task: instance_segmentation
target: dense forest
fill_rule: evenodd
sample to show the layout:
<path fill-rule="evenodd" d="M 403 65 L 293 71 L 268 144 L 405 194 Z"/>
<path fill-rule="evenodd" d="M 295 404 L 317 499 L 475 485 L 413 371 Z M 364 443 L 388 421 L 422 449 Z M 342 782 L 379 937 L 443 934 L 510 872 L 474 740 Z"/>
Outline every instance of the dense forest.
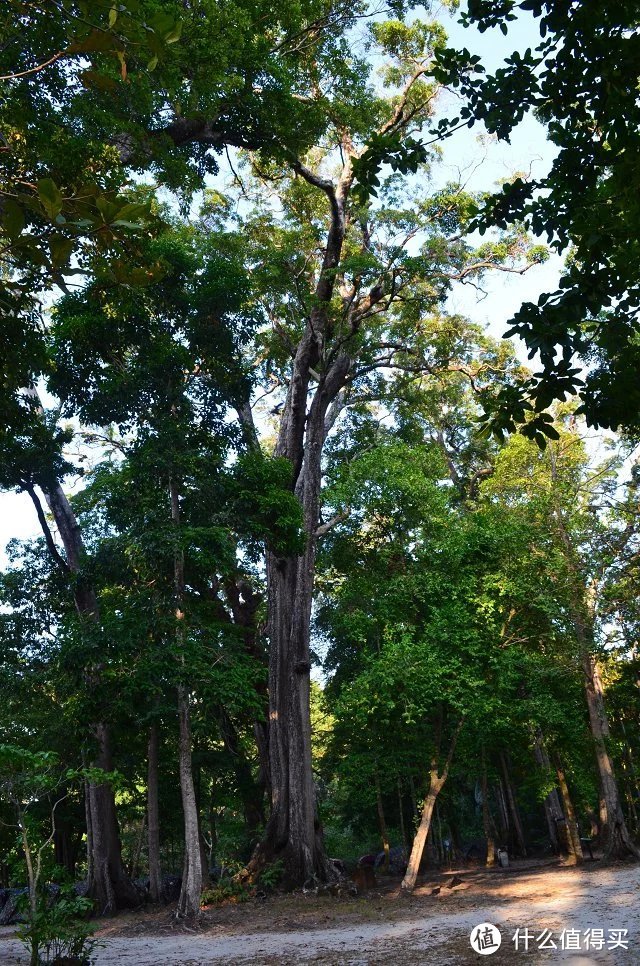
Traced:
<path fill-rule="evenodd" d="M 178 918 L 196 918 L 203 902 L 260 888 L 306 889 L 334 882 L 367 854 L 411 891 L 421 870 L 471 856 L 493 867 L 499 856 L 564 855 L 575 865 L 596 848 L 606 860 L 640 857 L 639 621 L 640 559 L 638 145 L 638 3 L 579 0 L 477 0 L 430 9 L 397 0 L 380 7 L 361 0 L 122 0 L 8 0 L 0 17 L 0 486 L 30 499 L 35 538 L 10 541 L 0 583 L 0 887 L 26 885 L 34 964 L 51 918 L 50 883 L 86 883 L 66 901 L 68 918 L 176 900 Z M 477 192 L 442 164 L 456 131 L 476 128 L 500 143 L 533 111 L 554 150 L 550 171 L 538 180 L 518 172 Z M 565 258 L 558 288 L 503 319 L 509 342 L 452 309 L 456 292 L 540 272 L 552 252 Z M 466 49 L 449 46 L 445 25 L 461 15 L 472 43 L 527 17 L 534 44 L 492 74 Z"/>

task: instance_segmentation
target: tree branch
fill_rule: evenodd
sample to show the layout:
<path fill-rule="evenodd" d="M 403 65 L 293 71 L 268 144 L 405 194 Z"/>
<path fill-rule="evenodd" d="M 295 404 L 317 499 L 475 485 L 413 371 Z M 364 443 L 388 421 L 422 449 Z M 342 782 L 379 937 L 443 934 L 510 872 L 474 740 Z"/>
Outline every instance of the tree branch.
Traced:
<path fill-rule="evenodd" d="M 24 488 L 30 497 L 34 505 L 45 540 L 47 546 L 53 559 L 65 574 L 70 574 L 71 570 L 67 562 L 60 553 L 55 543 L 41 503 L 36 493 L 34 488 L 31 484 L 27 484 Z"/>

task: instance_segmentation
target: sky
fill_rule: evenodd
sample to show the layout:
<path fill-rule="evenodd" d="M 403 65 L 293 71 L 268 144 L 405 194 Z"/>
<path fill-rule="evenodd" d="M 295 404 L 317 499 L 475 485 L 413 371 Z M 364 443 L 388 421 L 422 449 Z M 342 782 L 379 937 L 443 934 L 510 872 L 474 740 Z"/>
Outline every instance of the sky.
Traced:
<path fill-rule="evenodd" d="M 517 171 L 530 171 L 536 177 L 542 177 L 552 164 L 554 148 L 546 140 L 544 129 L 532 118 L 527 118 L 514 133 L 510 144 L 486 141 L 480 127 L 458 131 L 445 145 L 443 164 L 439 167 L 437 176 L 444 183 L 457 177 L 459 171 L 463 171 L 469 189 L 488 189 Z M 448 309 L 484 325 L 492 336 L 501 337 L 508 327 L 508 321 L 524 301 L 536 301 L 541 292 L 555 290 L 561 269 L 561 260 L 555 255 L 545 265 L 537 266 L 523 276 L 495 273 L 484 285 L 485 293 L 480 297 L 474 286 L 458 286 L 449 301 Z M 456 14 L 452 17 L 442 14 L 453 47 L 466 47 L 473 53 L 479 54 L 488 71 L 497 68 L 512 50 L 536 46 L 538 38 L 531 18 L 525 14 L 512 24 L 506 37 L 496 30 L 480 34 L 476 29 L 466 29 L 456 23 Z M 0 567 L 7 561 L 4 552 L 5 544 L 12 538 L 24 539 L 40 533 L 31 500 L 24 494 L 0 494 Z M 446 95 L 441 107 L 443 111 L 457 112 L 454 95 Z M 527 357 L 521 345 L 517 350 L 523 362 Z"/>

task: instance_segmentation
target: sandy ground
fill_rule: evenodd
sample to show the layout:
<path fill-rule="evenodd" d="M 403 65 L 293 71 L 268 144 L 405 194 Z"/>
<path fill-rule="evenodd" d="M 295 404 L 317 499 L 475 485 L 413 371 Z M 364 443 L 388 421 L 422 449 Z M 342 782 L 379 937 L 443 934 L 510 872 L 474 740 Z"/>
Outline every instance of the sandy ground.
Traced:
<path fill-rule="evenodd" d="M 166 911 L 120 916 L 101 929 L 97 936 L 107 944 L 96 955 L 97 966 L 203 966 L 214 963 L 291 966 L 300 963 L 346 966 L 407 966 L 426 963 L 441 966 L 469 963 L 544 963 L 570 960 L 574 966 L 593 964 L 640 964 L 640 866 L 601 867 L 596 862 L 579 870 L 550 866 L 499 871 L 459 871 L 461 883 L 451 890 L 446 887 L 452 875 L 429 878 L 410 898 L 398 896 L 395 887 L 354 900 L 309 896 L 289 896 L 208 910 L 198 930 L 186 931 Z M 475 925 L 488 922 L 500 927 L 503 946 L 488 960 L 472 950 L 469 939 Z M 26 964 L 28 959 L 10 927 L 0 930 L 0 964 Z M 517 928 L 531 932 L 528 952 L 516 949 L 512 938 Z M 598 951 L 583 935 L 585 929 L 604 930 L 604 948 Z M 627 929 L 628 948 L 611 949 L 610 931 Z M 558 949 L 541 950 L 536 939 L 545 930 L 551 930 Z M 580 948 L 562 949 L 561 932 L 568 929 L 579 930 L 572 939 Z"/>

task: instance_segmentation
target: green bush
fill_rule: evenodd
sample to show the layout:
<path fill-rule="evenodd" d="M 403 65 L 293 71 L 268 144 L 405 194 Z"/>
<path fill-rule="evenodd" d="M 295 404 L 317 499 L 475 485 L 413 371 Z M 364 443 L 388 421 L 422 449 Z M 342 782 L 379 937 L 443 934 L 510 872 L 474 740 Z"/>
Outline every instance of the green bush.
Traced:
<path fill-rule="evenodd" d="M 233 880 L 229 880 L 225 882 L 221 882 L 214 886 L 203 891 L 201 898 L 201 905 L 205 906 L 210 905 L 218 905 L 228 903 L 243 903 L 248 901 L 251 897 L 251 891 L 240 883 Z"/>
<path fill-rule="evenodd" d="M 91 900 L 77 896 L 72 890 L 63 893 L 57 901 L 51 902 L 50 896 L 40 896 L 35 912 L 17 931 L 18 936 L 31 952 L 31 966 L 38 964 L 73 963 L 79 966 L 89 966 L 94 952 L 98 946 L 103 945 L 92 938 L 92 933 L 95 927 L 86 920 L 92 908 Z"/>
<path fill-rule="evenodd" d="M 261 886 L 267 889 L 273 889 L 281 882 L 284 871 L 284 864 L 282 860 L 278 859 L 265 867 L 260 873 L 259 878 L 259 882 Z"/>

